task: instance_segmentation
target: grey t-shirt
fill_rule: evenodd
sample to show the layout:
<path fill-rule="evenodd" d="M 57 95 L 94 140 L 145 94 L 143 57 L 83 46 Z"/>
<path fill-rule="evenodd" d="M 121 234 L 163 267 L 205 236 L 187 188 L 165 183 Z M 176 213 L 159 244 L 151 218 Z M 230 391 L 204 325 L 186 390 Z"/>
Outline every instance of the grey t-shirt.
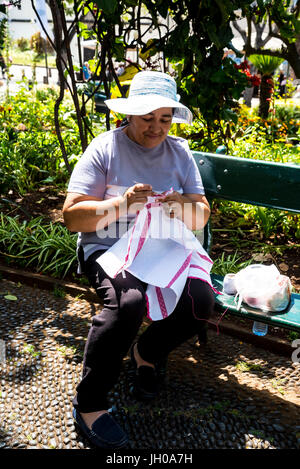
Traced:
<path fill-rule="evenodd" d="M 125 127 L 112 130 L 101 134 L 92 141 L 74 168 L 68 187 L 68 191 L 97 197 L 103 200 L 123 194 L 127 188 L 139 182 L 150 184 L 155 192 L 162 192 L 171 188 L 181 193 L 204 194 L 202 180 L 186 140 L 178 137 L 168 136 L 162 143 L 151 149 L 146 148 L 132 141 L 123 131 Z M 131 220 L 130 217 L 123 217 L 105 229 L 92 233 L 79 233 L 78 244 L 83 246 L 85 259 L 98 249 L 108 249 L 126 231 Z"/>

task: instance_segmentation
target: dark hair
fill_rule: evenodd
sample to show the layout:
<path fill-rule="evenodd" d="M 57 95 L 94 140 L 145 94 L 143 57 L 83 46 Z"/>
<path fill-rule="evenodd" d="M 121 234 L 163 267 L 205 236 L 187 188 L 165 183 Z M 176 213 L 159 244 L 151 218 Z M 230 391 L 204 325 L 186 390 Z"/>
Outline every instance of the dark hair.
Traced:
<path fill-rule="evenodd" d="M 126 116 L 124 119 L 123 117 L 122 123 L 121 121 L 120 127 L 123 127 L 129 124 L 129 122 Z"/>

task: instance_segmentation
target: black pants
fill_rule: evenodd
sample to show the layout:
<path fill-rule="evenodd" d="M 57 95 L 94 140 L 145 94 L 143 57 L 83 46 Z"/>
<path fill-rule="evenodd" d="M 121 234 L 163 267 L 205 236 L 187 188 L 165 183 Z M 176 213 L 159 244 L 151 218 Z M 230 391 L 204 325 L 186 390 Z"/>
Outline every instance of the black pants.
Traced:
<path fill-rule="evenodd" d="M 118 379 L 122 362 L 135 338 L 146 313 L 146 302 L 145 293 L 147 285 L 126 271 L 126 279 L 120 273 L 114 280 L 107 276 L 96 260 L 102 252 L 98 251 L 88 258 L 84 265 L 84 270 L 91 284 L 96 290 L 104 305 L 101 313 L 93 317 L 84 352 L 82 380 L 77 387 L 77 394 L 73 402 L 74 407 L 83 412 L 91 412 L 108 408 L 107 395 Z M 168 317 L 159 321 L 153 321 L 140 337 L 138 343 L 138 351 L 142 358 L 150 363 L 154 363 L 168 355 L 171 351 L 184 342 L 197 334 L 199 327 L 204 321 L 199 321 L 195 316 L 202 319 L 208 319 L 213 309 L 214 303 L 214 296 L 212 290 L 208 284 L 197 279 L 188 279 L 181 297 L 173 313 Z"/>

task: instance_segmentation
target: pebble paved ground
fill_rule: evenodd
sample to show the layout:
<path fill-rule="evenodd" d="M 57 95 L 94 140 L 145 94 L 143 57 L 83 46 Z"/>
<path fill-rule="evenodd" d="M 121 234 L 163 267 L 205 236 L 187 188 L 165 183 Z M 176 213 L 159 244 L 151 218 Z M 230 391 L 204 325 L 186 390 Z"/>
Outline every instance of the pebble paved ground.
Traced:
<path fill-rule="evenodd" d="M 125 357 L 119 382 L 111 392 L 110 399 L 115 417 L 131 437 L 127 448 L 159 450 L 174 449 L 224 448 L 243 449 L 247 448 L 294 449 L 300 448 L 300 365 L 288 358 L 273 354 L 225 335 L 218 335 L 213 331 L 209 331 L 209 344 L 204 347 L 196 346 L 193 339 L 170 354 L 166 385 L 157 399 L 147 404 L 136 401 L 130 392 L 130 367 L 129 358 Z M 53 293 L 2 280 L 0 284 L 0 338 L 5 347 L 6 356 L 0 365 L 0 448 L 88 449 L 93 447 L 76 430 L 72 417 L 72 399 L 81 374 L 82 355 L 91 317 L 101 309 L 100 305 L 69 296 L 60 297 Z M 15 296 L 16 300 L 4 298 L 9 294 Z"/>

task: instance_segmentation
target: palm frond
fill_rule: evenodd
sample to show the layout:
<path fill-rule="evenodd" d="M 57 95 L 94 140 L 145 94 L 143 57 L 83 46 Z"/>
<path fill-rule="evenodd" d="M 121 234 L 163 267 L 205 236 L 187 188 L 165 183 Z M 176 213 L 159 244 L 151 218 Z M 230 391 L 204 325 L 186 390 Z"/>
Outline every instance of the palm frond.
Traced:
<path fill-rule="evenodd" d="M 264 74 L 269 75 L 273 73 L 281 64 L 284 60 L 284 59 L 277 57 L 267 55 L 263 55 L 253 54 L 248 57 L 249 61 L 254 65 L 261 74 L 266 75 Z"/>

